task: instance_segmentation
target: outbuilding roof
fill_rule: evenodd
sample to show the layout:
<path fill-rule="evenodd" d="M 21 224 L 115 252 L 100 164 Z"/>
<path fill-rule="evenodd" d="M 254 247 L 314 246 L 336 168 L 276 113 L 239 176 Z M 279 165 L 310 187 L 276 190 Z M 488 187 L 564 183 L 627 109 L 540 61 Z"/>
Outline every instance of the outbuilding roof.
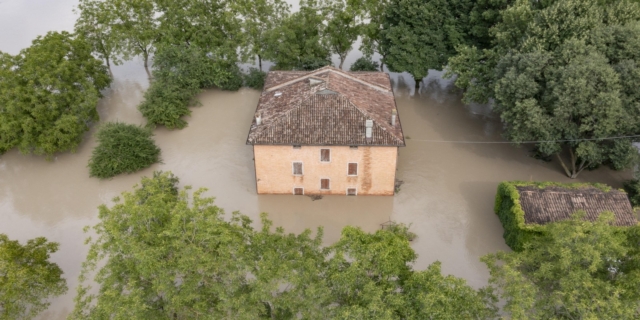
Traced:
<path fill-rule="evenodd" d="M 246 144 L 271 145 L 360 145 L 383 146 L 405 146 L 405 142 L 392 88 L 388 74 L 380 72 L 347 72 L 328 66 L 311 72 L 295 71 L 270 71 L 266 77 L 264 89 L 261 96 L 252 122 Z M 367 120 L 372 120 L 373 124 L 371 138 L 367 140 L 365 133 Z M 392 114 L 396 114 L 395 125 L 391 123 Z M 258 125 L 256 117 L 261 119 Z"/>
<path fill-rule="evenodd" d="M 614 213 L 615 218 L 614 225 L 619 226 L 632 226 L 638 223 L 626 193 L 616 190 L 605 191 L 594 187 L 572 188 L 564 188 L 553 186 L 542 188 L 531 186 L 516 186 L 520 196 L 520 204 L 525 214 L 525 223 L 544 224 L 569 219 L 572 214 L 581 210 L 586 213 L 585 220 L 596 221 L 600 214 L 606 211 Z"/>

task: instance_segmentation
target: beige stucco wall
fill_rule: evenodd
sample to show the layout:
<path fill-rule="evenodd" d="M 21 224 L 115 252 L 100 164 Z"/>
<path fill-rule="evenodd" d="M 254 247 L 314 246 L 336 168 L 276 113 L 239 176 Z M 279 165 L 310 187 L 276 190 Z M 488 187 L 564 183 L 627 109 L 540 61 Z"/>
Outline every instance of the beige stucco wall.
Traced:
<path fill-rule="evenodd" d="M 291 146 L 276 146 L 254 145 L 254 155 L 257 184 L 257 190 L 259 194 L 292 194 L 295 187 L 303 187 L 305 195 L 319 194 L 324 195 L 346 195 L 347 188 L 357 188 L 357 195 L 393 195 L 397 157 L 397 147 L 367 147 L 359 146 L 356 150 L 346 146 L 323 147 L 317 146 L 303 146 L 299 149 L 295 149 Z M 292 164 L 298 161 L 303 162 L 303 176 L 293 176 Z M 331 162 L 320 162 L 320 149 L 331 149 Z M 358 162 L 358 176 L 347 176 L 349 162 Z M 320 179 L 330 178 L 330 190 L 320 190 Z"/>

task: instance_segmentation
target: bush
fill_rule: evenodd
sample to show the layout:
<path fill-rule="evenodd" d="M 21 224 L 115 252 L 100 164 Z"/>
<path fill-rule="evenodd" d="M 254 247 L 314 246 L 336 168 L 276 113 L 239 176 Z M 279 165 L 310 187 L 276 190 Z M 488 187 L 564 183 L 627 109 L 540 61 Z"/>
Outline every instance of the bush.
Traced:
<path fill-rule="evenodd" d="M 635 207 L 640 206 L 640 180 L 638 179 L 632 179 L 634 180 L 629 180 L 624 183 L 624 189 L 627 193 L 630 201 L 633 206 Z"/>
<path fill-rule="evenodd" d="M 325 66 L 331 65 L 331 61 L 327 59 L 323 58 L 304 58 L 299 62 L 295 69 L 299 70 L 312 71 L 321 68 Z"/>
<path fill-rule="evenodd" d="M 91 177 L 97 177 L 102 179 L 112 177 L 122 173 L 132 173 L 147 167 L 160 160 L 160 150 L 155 144 L 152 138 L 152 132 L 148 129 L 133 125 L 121 123 L 107 123 L 98 130 L 97 135 L 98 146 L 94 149 L 88 165 Z"/>
<path fill-rule="evenodd" d="M 206 52 L 203 49 L 193 46 L 173 46 L 160 49 L 154 58 L 153 81 L 145 94 L 145 99 L 138 108 L 147 120 L 147 125 L 151 127 L 155 125 L 163 125 L 170 129 L 180 129 L 186 127 L 187 123 L 182 117 L 190 114 L 189 107 L 199 105 L 195 97 L 203 88 L 218 87 L 224 90 L 238 90 L 243 84 L 242 74 L 235 62 L 226 60 Z"/>
<path fill-rule="evenodd" d="M 247 74 L 243 74 L 244 86 L 249 87 L 255 89 L 261 90 L 264 86 L 266 76 L 266 72 L 260 70 L 256 68 L 250 68 Z"/>
<path fill-rule="evenodd" d="M 520 203 L 520 195 L 516 187 L 521 186 L 534 186 L 542 189 L 547 187 L 554 186 L 565 188 L 574 188 L 595 187 L 604 191 L 610 191 L 611 187 L 601 184 L 590 184 L 586 183 L 570 184 L 564 184 L 549 182 L 532 182 L 506 181 L 499 184 L 496 196 L 494 209 L 500 220 L 504 228 L 504 232 L 503 236 L 507 245 L 514 251 L 522 251 L 525 243 L 530 242 L 533 238 L 541 236 L 546 232 L 544 225 L 530 224 L 525 224 L 525 214 Z"/>
<path fill-rule="evenodd" d="M 361 57 L 355 61 L 350 67 L 350 71 L 379 71 L 379 63 L 372 60 L 371 57 Z"/>

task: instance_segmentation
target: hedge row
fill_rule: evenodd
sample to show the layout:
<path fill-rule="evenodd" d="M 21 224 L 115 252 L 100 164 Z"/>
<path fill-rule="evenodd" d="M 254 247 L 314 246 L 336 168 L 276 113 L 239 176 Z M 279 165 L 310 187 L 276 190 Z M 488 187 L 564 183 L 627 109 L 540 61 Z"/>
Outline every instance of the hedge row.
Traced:
<path fill-rule="evenodd" d="M 525 214 L 520 203 L 520 195 L 516 187 L 525 186 L 536 187 L 542 189 L 553 186 L 568 189 L 578 189 L 588 187 L 594 187 L 607 192 L 611 190 L 611 187 L 603 184 L 575 183 L 571 184 L 564 184 L 552 182 L 534 182 L 512 181 L 504 181 L 498 186 L 495 203 L 495 212 L 498 216 L 503 226 L 504 230 L 503 236 L 507 245 L 514 251 L 522 251 L 525 243 L 529 242 L 535 238 L 544 234 L 545 230 L 545 225 L 533 224 L 525 224 Z"/>

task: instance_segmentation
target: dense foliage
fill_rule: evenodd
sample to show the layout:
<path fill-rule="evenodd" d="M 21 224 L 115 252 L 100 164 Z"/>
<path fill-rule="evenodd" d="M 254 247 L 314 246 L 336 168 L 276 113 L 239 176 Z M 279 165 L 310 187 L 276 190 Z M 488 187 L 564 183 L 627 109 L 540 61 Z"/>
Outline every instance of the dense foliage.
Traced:
<path fill-rule="evenodd" d="M 628 195 L 631 203 L 634 207 L 639 207 L 640 205 L 640 179 L 635 179 L 625 181 L 624 186 L 624 188 Z"/>
<path fill-rule="evenodd" d="M 612 213 L 602 215 L 597 222 L 586 222 L 581 215 L 575 215 L 571 220 L 548 224 L 545 234 L 528 242 L 520 252 L 500 252 L 483 257 L 490 271 L 490 284 L 495 286 L 500 297 L 505 303 L 503 310 L 513 319 L 634 319 L 639 317 L 640 291 L 640 269 L 637 238 L 627 237 L 610 224 L 613 218 Z"/>
<path fill-rule="evenodd" d="M 101 62 L 93 57 L 91 47 L 82 37 L 72 35 L 66 32 L 50 32 L 46 36 L 35 39 L 30 47 L 23 50 L 15 57 L 0 52 L 0 155 L 16 146 L 24 153 L 32 153 L 45 155 L 50 158 L 54 153 L 64 151 L 75 151 L 91 123 L 98 120 L 96 106 L 101 95 L 100 90 L 108 86 L 110 82 L 110 77 Z"/>
<path fill-rule="evenodd" d="M 152 138 L 151 130 L 130 124 L 120 123 L 110 123 L 103 124 L 96 134 L 98 144 L 93 151 L 91 159 L 89 161 L 90 176 L 103 179 L 112 177 L 122 173 L 133 173 L 160 161 L 160 150 L 155 144 Z"/>
<path fill-rule="evenodd" d="M 353 63 L 350 67 L 350 71 L 378 71 L 379 66 L 378 62 L 373 61 L 370 57 L 362 57 L 353 62 L 355 63 Z"/>
<path fill-rule="evenodd" d="M 31 319 L 50 305 L 48 299 L 62 294 L 67 291 L 66 281 L 62 276 L 63 272 L 56 264 L 49 261 L 50 255 L 58 250 L 58 244 L 50 242 L 41 237 L 27 241 L 26 245 L 22 245 L 17 241 L 11 241 L 5 234 L 0 234 L 0 319 L 5 320 Z"/>
<path fill-rule="evenodd" d="M 504 238 L 507 245 L 512 249 L 516 251 L 522 251 L 526 244 L 541 236 L 548 231 L 547 225 L 529 224 L 525 224 L 525 214 L 520 203 L 520 195 L 516 187 L 522 187 L 529 186 L 543 189 L 543 188 L 556 186 L 559 187 L 573 189 L 577 188 L 594 187 L 607 192 L 612 188 L 602 184 L 577 183 L 571 184 L 565 184 L 549 182 L 533 182 L 511 181 L 506 181 L 499 184 L 496 196 L 494 209 L 500 220 L 504 229 Z M 626 227 L 616 227 L 618 228 L 627 229 Z"/>
<path fill-rule="evenodd" d="M 536 152 L 544 156 L 556 156 L 568 176 L 574 178 L 583 170 L 605 164 L 614 169 L 628 168 L 637 157 L 637 150 L 631 146 L 633 139 L 606 139 L 610 137 L 631 136 L 640 134 L 640 95 L 636 85 L 640 77 L 640 5 L 626 1 L 620 1 L 604 6 L 595 0 L 539 1 L 538 2 L 518 1 L 502 10 L 496 18 L 493 8 L 487 16 L 498 23 L 491 27 L 491 46 L 483 48 L 473 46 L 459 47 L 459 54 L 448 62 L 452 72 L 457 74 L 456 85 L 467 90 L 464 97 L 468 101 L 484 102 L 492 98 L 495 102 L 495 111 L 499 113 L 505 125 L 505 137 L 514 142 L 545 141 L 535 144 Z"/>
<path fill-rule="evenodd" d="M 157 173 L 151 178 L 143 178 L 141 184 L 132 192 L 124 192 L 111 208 L 104 205 L 99 208 L 100 223 L 93 227 L 98 237 L 92 242 L 81 280 L 98 269 L 95 281 L 101 288 L 94 294 L 84 286 L 79 289 L 76 307 L 71 318 L 189 319 L 204 315 L 216 318 L 230 315 L 238 319 L 280 319 L 301 317 L 307 319 L 346 318 L 369 319 L 421 319 L 435 315 L 439 318 L 485 319 L 496 315 L 490 293 L 473 290 L 462 279 L 441 275 L 439 263 L 432 264 L 426 271 L 415 271 L 409 265 L 417 258 L 405 237 L 397 233 L 381 230 L 371 234 L 354 227 L 344 228 L 340 241 L 329 247 L 322 247 L 322 228 L 312 237 L 309 230 L 297 235 L 287 234 L 280 228 L 273 230 L 271 223 L 263 216 L 261 229 L 255 231 L 249 218 L 236 212 L 225 220 L 225 213 L 199 190 L 190 195 L 189 187 L 181 190 L 177 187 L 178 179 L 170 173 Z"/>
<path fill-rule="evenodd" d="M 260 70 L 255 68 L 249 68 L 248 72 L 243 74 L 243 85 L 251 88 L 260 90 L 264 87 L 266 75 L 266 72 Z"/>

